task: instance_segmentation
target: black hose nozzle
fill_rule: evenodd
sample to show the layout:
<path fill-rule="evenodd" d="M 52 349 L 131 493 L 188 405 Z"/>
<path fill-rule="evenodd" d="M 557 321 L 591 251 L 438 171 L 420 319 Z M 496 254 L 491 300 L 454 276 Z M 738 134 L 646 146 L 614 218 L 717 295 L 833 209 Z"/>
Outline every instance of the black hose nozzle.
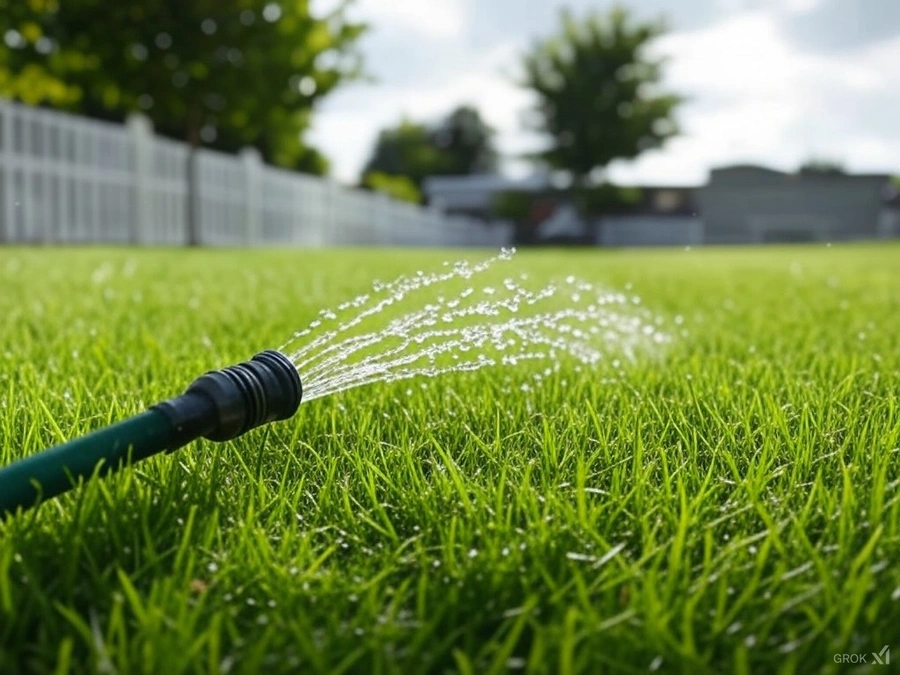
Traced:
<path fill-rule="evenodd" d="M 302 398 L 302 384 L 297 369 L 287 357 L 278 351 L 268 350 L 258 354 L 248 361 L 207 373 L 194 381 L 182 395 L 154 406 L 168 417 L 175 431 L 171 451 L 199 437 L 219 442 L 233 439 L 254 428 L 273 421 L 288 419 L 296 413 Z"/>
<path fill-rule="evenodd" d="M 0 519 L 20 508 L 27 508 L 64 492 L 94 475 L 102 475 L 163 451 L 173 451 L 200 437 L 215 441 L 231 440 L 264 423 L 290 418 L 296 413 L 302 398 L 302 386 L 299 374 L 291 361 L 278 351 L 264 351 L 249 361 L 205 374 L 193 382 L 182 395 L 154 406 L 144 413 L 14 463 L 0 470 Z"/>

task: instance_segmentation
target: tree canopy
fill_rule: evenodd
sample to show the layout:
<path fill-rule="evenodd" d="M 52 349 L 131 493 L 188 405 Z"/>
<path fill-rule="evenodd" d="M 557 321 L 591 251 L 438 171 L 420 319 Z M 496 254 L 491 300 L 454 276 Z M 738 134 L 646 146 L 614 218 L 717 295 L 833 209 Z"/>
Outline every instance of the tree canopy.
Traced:
<path fill-rule="evenodd" d="M 838 175 L 845 174 L 846 170 L 842 162 L 833 159 L 825 158 L 812 157 L 801 164 L 798 169 L 798 173 L 808 175 Z"/>
<path fill-rule="evenodd" d="M 361 74 L 361 59 L 354 46 L 365 27 L 346 18 L 346 1 L 327 15 L 313 16 L 307 1 L 243 0 L 0 0 L 0 94 L 30 103 L 65 108 L 98 117 L 120 119 L 130 111 L 142 110 L 162 134 L 226 150 L 254 144 L 270 162 L 321 174 L 326 168 L 324 159 L 302 141 L 315 103 L 342 83 Z"/>
<path fill-rule="evenodd" d="M 375 173 L 391 176 L 404 176 L 411 180 L 416 187 L 420 187 L 423 180 L 434 172 L 441 163 L 440 152 L 430 139 L 428 128 L 423 124 L 404 119 L 395 127 L 384 129 L 379 133 L 370 158 L 363 169 L 361 183 L 366 184 L 368 175 Z"/>
<path fill-rule="evenodd" d="M 637 21 L 623 8 L 617 7 L 605 13 L 593 12 L 580 20 L 564 9 L 561 14 L 561 28 L 557 34 L 536 42 L 523 57 L 523 75 L 520 84 L 535 93 L 534 127 L 549 138 L 550 146 L 537 157 L 551 168 L 568 172 L 576 182 L 584 182 L 617 159 L 632 159 L 647 150 L 659 147 L 679 131 L 672 115 L 682 98 L 661 90 L 663 61 L 647 55 L 647 47 L 666 30 L 663 20 Z"/>
<path fill-rule="evenodd" d="M 387 174 L 377 171 L 371 171 L 364 176 L 363 186 L 374 191 L 382 193 L 396 200 L 417 203 L 422 202 L 422 194 L 414 182 L 408 176 Z"/>
<path fill-rule="evenodd" d="M 484 121 L 476 108 L 467 104 L 457 108 L 430 130 L 430 140 L 440 152 L 441 158 L 440 173 L 447 175 L 459 175 L 496 172 L 498 167 L 498 154 L 494 145 L 495 131 Z"/>
<path fill-rule="evenodd" d="M 408 179 L 417 190 L 421 191 L 423 181 L 430 176 L 443 175 L 458 175 L 496 172 L 498 163 L 498 154 L 494 146 L 494 130 L 485 123 L 477 109 L 471 106 L 465 105 L 457 108 L 435 124 L 426 124 L 403 119 L 396 127 L 381 130 L 370 157 L 362 172 L 361 183 L 373 189 L 382 189 L 375 183 L 380 181 L 383 186 L 386 177 L 401 177 Z M 378 181 L 372 179 L 377 174 Z"/>

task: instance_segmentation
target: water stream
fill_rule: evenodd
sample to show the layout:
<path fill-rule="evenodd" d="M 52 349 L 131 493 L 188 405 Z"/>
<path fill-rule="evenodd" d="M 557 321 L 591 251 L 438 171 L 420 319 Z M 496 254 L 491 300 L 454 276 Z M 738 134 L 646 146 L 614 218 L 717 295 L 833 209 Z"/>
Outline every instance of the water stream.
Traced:
<path fill-rule="evenodd" d="M 297 367 L 304 382 L 304 402 L 365 385 L 499 366 L 511 367 L 526 361 L 543 360 L 557 368 L 561 358 L 568 357 L 590 367 L 605 359 L 634 360 L 640 352 L 657 350 L 672 339 L 661 327 L 662 320 L 643 307 L 640 298 L 568 276 L 546 284 L 531 284 L 526 273 L 515 271 L 514 249 L 503 249 L 499 255 L 479 262 L 445 262 L 439 271 L 402 276 L 389 283 L 376 282 L 370 292 L 319 313 L 319 317 L 280 348 Z"/>

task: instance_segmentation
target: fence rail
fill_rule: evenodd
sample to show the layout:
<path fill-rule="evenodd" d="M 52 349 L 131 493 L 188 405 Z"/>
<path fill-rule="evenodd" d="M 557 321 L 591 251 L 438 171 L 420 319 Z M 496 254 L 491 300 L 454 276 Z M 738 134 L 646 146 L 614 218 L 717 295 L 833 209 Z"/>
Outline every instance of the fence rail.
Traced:
<path fill-rule="evenodd" d="M 252 148 L 237 156 L 201 149 L 191 157 L 188 145 L 154 135 L 148 119 L 136 115 L 121 125 L 35 108 L 0 100 L 0 243 L 113 243 L 145 245 L 182 245 L 193 243 L 216 246 L 292 245 L 309 247 L 339 245 L 447 246 L 503 246 L 512 240 L 512 227 L 507 223 L 485 224 L 474 219 L 447 214 L 439 210 L 391 200 L 384 195 L 343 187 L 329 180 L 282 170 L 264 164 Z"/>

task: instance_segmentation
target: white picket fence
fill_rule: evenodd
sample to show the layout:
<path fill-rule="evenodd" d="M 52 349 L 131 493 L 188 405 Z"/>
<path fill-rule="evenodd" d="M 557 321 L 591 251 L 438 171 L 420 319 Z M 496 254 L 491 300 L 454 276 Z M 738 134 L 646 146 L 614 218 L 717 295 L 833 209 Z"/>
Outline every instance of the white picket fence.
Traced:
<path fill-rule="evenodd" d="M 344 187 L 326 179 L 290 172 L 265 165 L 253 149 L 236 156 L 199 149 L 192 164 L 193 181 L 189 175 L 189 149 L 185 144 L 155 136 L 146 117 L 134 116 L 124 126 L 0 101 L 0 243 L 108 243 L 151 245 L 182 245 L 190 243 L 189 206 L 196 226 L 198 243 L 211 246 L 308 246 L 357 245 L 502 247 L 512 241 L 512 226 L 507 223 L 484 224 L 477 220 L 446 214 L 439 210 L 391 200 L 384 195 Z"/>

